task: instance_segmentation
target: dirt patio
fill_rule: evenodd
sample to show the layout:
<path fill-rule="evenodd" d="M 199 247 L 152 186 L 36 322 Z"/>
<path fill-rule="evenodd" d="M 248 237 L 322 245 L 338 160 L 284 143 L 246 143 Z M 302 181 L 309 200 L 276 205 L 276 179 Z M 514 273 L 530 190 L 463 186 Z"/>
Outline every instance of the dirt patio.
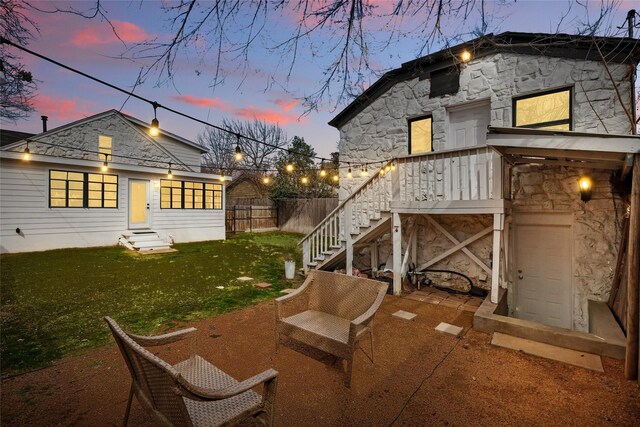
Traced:
<path fill-rule="evenodd" d="M 473 312 L 387 295 L 375 323 L 376 362 L 373 366 L 368 358 L 369 341 L 364 339 L 355 358 L 352 389 L 343 386 L 342 365 L 331 356 L 298 347 L 305 355 L 285 345 L 275 354 L 273 302 L 268 302 L 190 324 L 198 328 L 198 353 L 237 378 L 242 380 L 271 366 L 280 373 L 277 394 L 276 425 L 289 426 L 486 425 L 640 425 L 640 388 L 636 382 L 623 380 L 623 362 L 603 358 L 604 374 L 490 346 L 490 336 L 471 329 Z M 7 379 L 2 382 L 2 424 L 35 426 L 70 425 L 104 426 L 121 424 L 131 379 L 116 346 L 112 344 L 81 356 L 63 359 L 51 367 Z M 160 348 L 159 355 L 174 363 L 188 355 L 187 343 Z M 438 333 L 433 328 L 442 321 L 465 327 L 460 339 Z M 153 425 L 135 400 L 129 425 Z M 412 322 L 390 316 L 399 309 L 418 314 Z"/>

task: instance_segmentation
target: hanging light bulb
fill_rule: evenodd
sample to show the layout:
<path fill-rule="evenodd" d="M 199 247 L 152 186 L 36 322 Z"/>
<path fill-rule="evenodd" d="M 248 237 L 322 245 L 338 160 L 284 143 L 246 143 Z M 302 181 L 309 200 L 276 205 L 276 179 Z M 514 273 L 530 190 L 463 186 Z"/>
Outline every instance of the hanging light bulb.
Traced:
<path fill-rule="evenodd" d="M 395 162 L 394 161 L 391 165 L 390 169 L 393 170 L 395 170 L 396 166 Z"/>
<path fill-rule="evenodd" d="M 171 167 L 172 163 L 170 162 L 169 161 L 169 166 L 167 176 L 170 180 L 171 179 L 173 178 L 173 175 Z"/>
<path fill-rule="evenodd" d="M 339 180 L 339 176 L 336 174 L 335 173 L 332 177 L 332 179 L 334 182 L 338 182 Z"/>
<path fill-rule="evenodd" d="M 349 166 L 347 174 L 347 178 L 351 179 L 353 175 L 352 176 L 352 171 L 350 166 Z"/>
<path fill-rule="evenodd" d="M 266 185 L 270 183 L 270 177 L 267 175 L 266 174 L 263 178 L 262 182 Z"/>
<path fill-rule="evenodd" d="M 286 171 L 290 173 L 294 171 L 294 167 L 292 163 L 288 163 L 286 166 Z"/>
<path fill-rule="evenodd" d="M 388 164 L 384 167 L 384 171 L 387 172 L 389 172 L 391 170 L 391 166 Z"/>
<path fill-rule="evenodd" d="M 105 161 L 104 161 L 102 166 L 101 169 L 102 172 L 107 172 L 109 168 L 108 166 L 108 162 L 107 160 L 108 156 L 107 154 L 103 154 L 105 155 Z"/>
<path fill-rule="evenodd" d="M 154 101 L 152 104 L 154 111 L 154 119 L 152 119 L 151 124 L 149 130 L 149 134 L 154 137 L 158 136 L 159 134 L 159 122 L 156 116 L 156 111 L 158 106 L 157 102 Z"/>
<path fill-rule="evenodd" d="M 305 176 L 304 175 L 301 179 L 301 183 L 304 185 L 307 185 L 309 183 L 309 179 Z"/>
<path fill-rule="evenodd" d="M 235 155 L 234 157 L 236 162 L 238 162 L 242 161 L 243 157 L 242 152 L 240 146 L 240 134 L 236 134 L 237 141 L 235 149 Z"/>
<path fill-rule="evenodd" d="M 325 165 L 321 164 L 321 168 L 319 173 L 322 178 L 326 177 L 327 173 L 324 168 L 324 166 Z"/>
<path fill-rule="evenodd" d="M 379 175 L 382 176 L 385 174 L 385 170 L 383 167 L 381 170 L 380 168 Z"/>
<path fill-rule="evenodd" d="M 364 175 L 367 176 L 369 175 L 368 167 L 366 163 L 365 162 L 364 169 Z"/>
<path fill-rule="evenodd" d="M 26 148 L 24 149 L 22 159 L 25 161 L 29 161 L 31 158 L 31 154 L 29 148 L 29 141 L 27 140 L 26 144 Z"/>

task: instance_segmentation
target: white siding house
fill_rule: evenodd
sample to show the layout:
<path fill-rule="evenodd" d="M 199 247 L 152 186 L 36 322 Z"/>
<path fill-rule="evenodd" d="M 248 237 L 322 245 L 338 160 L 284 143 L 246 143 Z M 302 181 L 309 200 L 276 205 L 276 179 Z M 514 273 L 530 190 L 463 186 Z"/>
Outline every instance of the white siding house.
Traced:
<path fill-rule="evenodd" d="M 157 234 L 160 240 L 169 244 L 183 242 L 225 239 L 224 198 L 225 185 L 220 176 L 200 173 L 200 157 L 206 151 L 197 144 L 163 130 L 155 138 L 148 135 L 148 125 L 137 119 L 112 110 L 62 126 L 5 146 L 0 151 L 0 249 L 2 253 L 47 250 L 61 248 L 115 245 L 121 239 L 134 233 Z M 24 151 L 28 148 L 30 160 L 24 160 Z"/>
<path fill-rule="evenodd" d="M 633 80 L 640 56 L 637 40 L 521 33 L 485 36 L 404 64 L 379 79 L 329 123 L 340 131 L 340 162 L 348 162 L 356 169 L 368 162 L 371 176 L 350 178 L 341 170 L 340 206 L 302 241 L 306 268 L 332 269 L 339 265 L 374 270 L 392 258 L 396 294 L 401 292 L 401 279 L 410 264 L 432 269 L 451 270 L 465 274 L 478 286 L 490 289 L 493 303 L 507 293 L 509 315 L 561 328 L 588 331 L 588 300 L 607 301 L 611 289 L 625 212 L 629 165 L 634 153 L 640 153 L 640 139 L 631 133 L 634 125 L 627 114 L 634 111 Z M 583 176 L 590 176 L 594 183 L 591 201 L 582 202 L 578 181 Z M 430 276 L 447 281 L 444 274 Z"/>

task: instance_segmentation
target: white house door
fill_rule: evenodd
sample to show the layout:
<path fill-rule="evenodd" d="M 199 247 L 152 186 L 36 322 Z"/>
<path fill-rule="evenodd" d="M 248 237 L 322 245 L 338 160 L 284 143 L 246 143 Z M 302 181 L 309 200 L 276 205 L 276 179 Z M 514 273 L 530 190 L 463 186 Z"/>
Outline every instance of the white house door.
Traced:
<path fill-rule="evenodd" d="M 129 229 L 141 229 L 150 227 L 150 219 L 149 215 L 150 201 L 149 191 L 150 187 L 150 182 L 146 180 L 129 179 L 129 214 L 128 218 L 129 222 Z"/>
<path fill-rule="evenodd" d="M 490 103 L 481 103 L 460 107 L 449 110 L 449 139 L 451 143 L 447 144 L 449 149 L 462 148 L 466 147 L 486 144 L 486 140 L 487 128 L 490 122 Z"/>
<path fill-rule="evenodd" d="M 530 215 L 522 219 L 516 217 L 515 244 L 516 248 L 515 295 L 515 315 L 519 318 L 557 327 L 572 329 L 572 268 L 570 215 Z"/>
<path fill-rule="evenodd" d="M 453 108 L 448 110 L 449 118 L 449 128 L 448 139 L 446 143 L 446 149 L 457 149 L 486 144 L 486 135 L 490 117 L 490 103 L 482 102 Z M 453 200 L 476 198 L 488 197 L 482 177 L 486 170 L 487 155 L 482 153 L 467 152 L 465 156 L 453 157 L 450 163 L 444 162 L 445 176 L 451 174 L 453 186 L 450 197 Z"/>

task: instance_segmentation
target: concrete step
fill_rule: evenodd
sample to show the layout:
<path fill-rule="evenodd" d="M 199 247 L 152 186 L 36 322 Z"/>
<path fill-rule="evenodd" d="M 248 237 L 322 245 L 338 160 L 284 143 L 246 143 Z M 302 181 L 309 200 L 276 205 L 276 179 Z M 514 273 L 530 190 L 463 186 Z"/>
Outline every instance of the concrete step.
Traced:
<path fill-rule="evenodd" d="M 154 233 L 152 234 L 133 235 L 128 238 L 128 240 L 132 243 L 141 242 L 145 242 L 161 240 L 158 234 Z"/>
<path fill-rule="evenodd" d="M 169 244 L 163 241 L 158 239 L 159 240 L 147 241 L 133 243 L 133 247 L 137 249 L 159 248 L 169 248 L 170 246 Z"/>

